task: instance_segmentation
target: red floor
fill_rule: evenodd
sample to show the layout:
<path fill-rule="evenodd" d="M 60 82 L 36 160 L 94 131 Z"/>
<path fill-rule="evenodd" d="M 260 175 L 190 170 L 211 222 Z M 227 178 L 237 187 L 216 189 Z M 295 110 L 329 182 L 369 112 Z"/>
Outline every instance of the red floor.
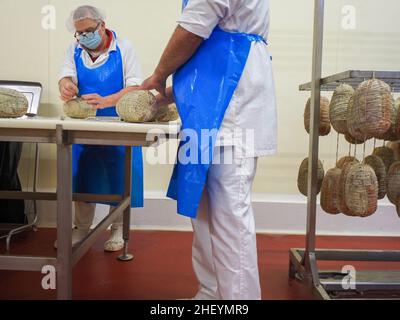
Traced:
<path fill-rule="evenodd" d="M 120 262 L 116 260 L 117 254 L 104 253 L 102 247 L 107 235 L 105 234 L 75 267 L 73 277 L 73 299 L 120 299 L 167 300 L 194 296 L 197 286 L 191 265 L 191 248 L 192 234 L 177 232 L 134 231 L 131 235 L 131 251 L 136 256 L 132 262 Z M 288 281 L 288 248 L 304 247 L 304 236 L 296 236 L 258 235 L 259 264 L 263 299 L 313 299 L 305 288 L 295 281 Z M 42 274 L 38 272 L 0 271 L 0 299 L 55 299 L 55 291 L 46 291 L 41 288 Z M 54 255 L 53 242 L 55 238 L 55 229 L 40 229 L 37 233 L 29 232 L 14 239 L 12 243 L 11 254 Z M 317 243 L 317 247 L 324 248 L 392 249 L 400 250 L 400 238 L 325 237 L 319 237 Z M 353 263 L 357 268 L 368 269 L 400 269 L 400 263 Z M 320 265 L 329 269 L 339 267 L 345 263 L 325 262 Z M 0 241 L 0 254 L 5 254 L 5 242 Z"/>

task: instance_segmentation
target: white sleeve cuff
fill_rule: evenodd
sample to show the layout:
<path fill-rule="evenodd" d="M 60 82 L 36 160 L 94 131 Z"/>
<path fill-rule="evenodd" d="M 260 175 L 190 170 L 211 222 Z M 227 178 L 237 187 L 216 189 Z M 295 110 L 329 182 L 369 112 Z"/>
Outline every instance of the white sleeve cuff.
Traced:
<path fill-rule="evenodd" d="M 203 25 L 199 24 L 184 22 L 180 21 L 179 24 L 179 25 L 187 31 L 196 35 L 204 39 L 208 39 L 210 36 L 212 32 L 212 29 L 211 31 L 207 30 L 205 30 Z"/>
<path fill-rule="evenodd" d="M 77 84 L 77 82 L 78 82 L 76 73 L 68 72 L 62 72 L 59 76 L 58 82 L 59 82 L 64 78 L 70 77 L 75 84 Z"/>

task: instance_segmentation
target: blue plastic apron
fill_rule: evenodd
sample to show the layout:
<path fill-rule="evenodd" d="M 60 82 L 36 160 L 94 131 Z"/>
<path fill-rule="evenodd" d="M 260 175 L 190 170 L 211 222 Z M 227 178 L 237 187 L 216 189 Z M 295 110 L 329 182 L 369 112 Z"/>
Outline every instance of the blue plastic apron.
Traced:
<path fill-rule="evenodd" d="M 177 201 L 177 210 L 179 214 L 192 218 L 197 217 L 197 210 L 201 199 L 212 157 L 213 149 L 215 145 L 215 139 L 220 128 L 226 111 L 239 82 L 248 58 L 252 42 L 257 41 L 267 42 L 261 36 L 241 33 L 226 32 L 217 26 L 211 35 L 209 39 L 205 40 L 191 59 L 173 75 L 173 90 L 177 107 L 182 121 L 182 131 L 189 130 L 197 135 L 197 139 L 191 139 L 192 135 L 187 139 L 183 139 L 180 144 L 180 150 L 184 144 L 186 150 L 197 150 L 198 163 L 182 163 L 179 155 L 174 169 L 170 183 L 167 196 Z M 201 130 L 213 130 L 214 134 L 209 141 L 201 141 Z M 183 0 L 183 7 L 187 6 L 188 0 Z M 203 161 L 206 157 L 210 161 Z"/>
<path fill-rule="evenodd" d="M 116 194 L 123 195 L 124 191 L 125 163 L 125 147 L 80 145 L 73 145 L 72 165 L 73 175 L 73 192 L 79 193 L 102 194 Z M 121 53 L 117 45 L 117 51 L 110 51 L 108 60 L 102 65 L 94 69 L 90 69 L 85 66 L 81 57 L 83 49 L 78 47 L 75 50 L 74 58 L 77 71 L 79 95 L 91 94 L 95 93 L 103 96 L 107 96 L 121 91 L 124 87 L 123 64 Z M 132 196 L 131 207 L 143 207 L 143 168 L 142 151 L 141 147 L 133 147 L 132 152 Z M 96 116 L 100 117 L 105 116 L 112 117 L 117 115 L 115 106 L 97 110 Z M 115 206 L 119 203 L 106 203 Z"/>

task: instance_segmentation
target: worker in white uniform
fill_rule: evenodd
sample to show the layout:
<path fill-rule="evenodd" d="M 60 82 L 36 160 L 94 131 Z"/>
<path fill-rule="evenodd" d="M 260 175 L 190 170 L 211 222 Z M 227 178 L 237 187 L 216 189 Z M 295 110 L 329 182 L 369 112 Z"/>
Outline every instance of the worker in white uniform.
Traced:
<path fill-rule="evenodd" d="M 201 130 L 218 130 L 218 140 L 212 145 L 214 158 L 228 158 L 233 154 L 232 163 L 214 161 L 208 164 L 186 164 L 179 156 L 170 184 L 168 195 L 178 201 L 178 213 L 192 218 L 194 237 L 192 251 L 193 267 L 199 283 L 199 289 L 194 299 L 261 300 L 257 253 L 255 225 L 251 201 L 251 190 L 259 157 L 275 154 L 277 150 L 277 113 L 271 57 L 267 46 L 270 6 L 269 0 L 184 0 L 182 15 L 154 73 L 142 85 L 142 89 L 155 89 L 161 94 L 157 97 L 159 104 L 168 103 L 175 99 L 182 121 L 183 131 L 189 129 L 199 134 Z M 173 87 L 166 88 L 167 78 L 173 74 Z M 181 141 L 181 147 L 190 141 Z M 198 146 L 199 154 L 204 150 Z"/>
<path fill-rule="evenodd" d="M 66 102 L 78 96 L 82 98 L 90 105 L 97 110 L 96 116 L 117 116 L 115 106 L 119 99 L 129 91 L 136 90 L 141 83 L 141 71 L 137 55 L 131 42 L 118 38 L 115 32 L 106 28 L 105 21 L 105 15 L 97 8 L 90 6 L 81 6 L 72 12 L 67 24 L 68 29 L 74 34 L 76 41 L 70 45 L 67 51 L 59 80 L 59 87 L 62 100 Z M 91 146 L 73 145 L 73 182 L 74 192 L 81 193 L 108 194 L 123 194 L 124 184 L 124 167 L 125 147 Z M 75 215 L 72 241 L 74 245 L 86 237 L 94 220 L 96 205 L 92 203 L 75 202 Z M 105 242 L 104 251 L 117 251 L 123 248 L 122 215 L 111 225 L 111 238 Z M 134 190 L 132 207 L 142 207 L 143 198 L 141 186 L 133 186 Z M 142 172 L 142 166 L 141 149 L 133 148 L 133 155 L 136 165 L 134 172 Z M 118 203 L 111 203 L 110 211 Z"/>

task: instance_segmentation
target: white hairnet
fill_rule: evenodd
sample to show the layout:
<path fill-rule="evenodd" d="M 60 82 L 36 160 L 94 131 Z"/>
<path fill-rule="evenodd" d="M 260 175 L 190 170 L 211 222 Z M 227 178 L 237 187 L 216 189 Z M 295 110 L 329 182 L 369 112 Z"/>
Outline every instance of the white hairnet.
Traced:
<path fill-rule="evenodd" d="M 95 7 L 87 5 L 84 5 L 79 7 L 73 11 L 71 12 L 70 16 L 67 21 L 66 24 L 67 29 L 72 33 L 76 32 L 75 27 L 75 22 L 80 21 L 86 19 L 91 19 L 97 21 L 105 21 L 106 17 L 106 16 L 103 11 Z"/>

